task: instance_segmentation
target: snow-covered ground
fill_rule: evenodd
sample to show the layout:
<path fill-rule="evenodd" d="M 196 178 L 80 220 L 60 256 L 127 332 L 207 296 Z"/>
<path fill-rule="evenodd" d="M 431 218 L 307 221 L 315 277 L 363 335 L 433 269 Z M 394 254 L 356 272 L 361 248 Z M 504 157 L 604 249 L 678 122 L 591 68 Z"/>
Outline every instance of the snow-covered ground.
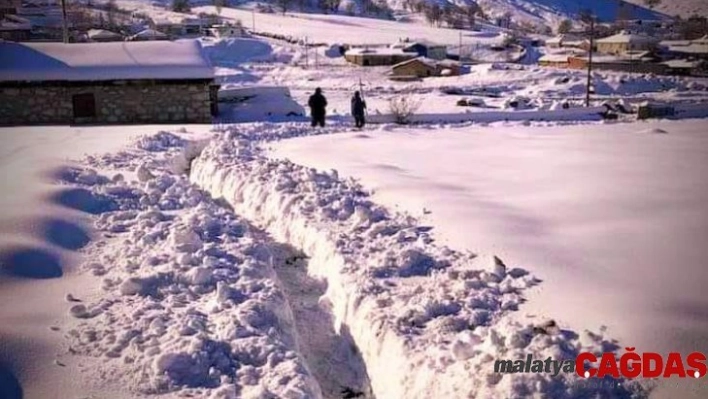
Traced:
<path fill-rule="evenodd" d="M 708 185 L 704 175 L 708 169 L 708 139 L 705 120 L 553 127 L 527 127 L 516 125 L 493 124 L 484 128 L 381 129 L 343 135 L 300 138 L 277 143 L 270 155 L 320 170 L 336 169 L 342 177 L 353 178 L 375 193 L 372 199 L 395 210 L 406 211 L 435 228 L 430 235 L 455 250 L 492 251 L 509 263 L 527 268 L 543 281 L 530 295 L 521 312 L 552 317 L 578 329 L 608 325 L 608 332 L 624 345 L 664 353 L 672 351 L 707 351 L 708 321 L 702 311 L 708 307 L 703 291 L 708 282 L 704 265 L 708 255 L 704 242 L 708 234 Z M 659 390 L 659 397 L 705 397 L 705 384 L 691 381 L 669 391 Z"/>

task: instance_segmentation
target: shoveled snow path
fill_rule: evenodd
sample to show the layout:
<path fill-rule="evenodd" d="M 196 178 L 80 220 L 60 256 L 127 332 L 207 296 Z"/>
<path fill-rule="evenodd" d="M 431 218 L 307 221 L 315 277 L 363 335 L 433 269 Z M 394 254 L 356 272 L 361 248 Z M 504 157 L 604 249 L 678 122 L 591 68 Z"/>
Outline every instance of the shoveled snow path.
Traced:
<path fill-rule="evenodd" d="M 352 394 L 360 393 L 362 399 L 373 398 L 365 364 L 357 347 L 348 331 L 343 331 L 338 334 L 334 329 L 334 317 L 326 301 L 320 301 L 326 291 L 327 283 L 320 279 L 315 279 L 307 273 L 307 256 L 287 245 L 272 245 L 271 250 L 271 262 L 285 293 L 295 321 L 299 349 L 314 376 L 318 380 L 324 399 L 341 399 L 348 392 Z"/>
<path fill-rule="evenodd" d="M 525 271 L 500 265 L 486 255 L 462 254 L 434 243 L 428 233 L 430 229 L 409 216 L 391 213 L 370 201 L 370 195 L 354 182 L 341 180 L 335 171 L 321 172 L 264 156 L 258 142 L 308 134 L 292 125 L 257 124 L 236 126 L 227 136 L 211 143 L 193 163 L 190 179 L 218 198 L 223 197 L 237 212 L 278 239 L 300 249 L 311 258 L 306 272 L 314 278 L 327 280 L 327 288 L 323 299 L 331 303 L 335 331 L 343 334 L 348 331 L 360 352 L 371 380 L 372 391 L 378 398 L 483 397 L 516 397 L 537 394 L 558 398 L 587 397 L 644 397 L 647 393 L 640 382 L 615 380 L 610 384 L 582 384 L 573 373 L 556 376 L 532 374 L 504 375 L 493 372 L 494 359 L 519 359 L 529 354 L 536 358 L 574 359 L 579 352 L 588 351 L 598 353 L 618 350 L 617 344 L 601 335 L 586 331 L 580 334 L 565 330 L 549 330 L 513 321 L 509 316 L 523 301 L 523 291 L 537 281 Z"/>

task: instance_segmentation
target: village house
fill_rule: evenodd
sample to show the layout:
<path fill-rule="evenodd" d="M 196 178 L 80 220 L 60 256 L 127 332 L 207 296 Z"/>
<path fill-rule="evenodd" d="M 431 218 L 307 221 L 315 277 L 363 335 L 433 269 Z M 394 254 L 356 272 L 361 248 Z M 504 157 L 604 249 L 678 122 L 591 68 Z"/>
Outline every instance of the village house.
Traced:
<path fill-rule="evenodd" d="M 411 77 L 421 78 L 435 76 L 456 76 L 461 74 L 461 67 L 459 63 L 451 60 L 435 60 L 422 57 L 412 59 L 397 64 L 392 67 L 391 75 L 395 77 Z"/>
<path fill-rule="evenodd" d="M 22 43 L 0 42 L 0 116 L 0 125 L 84 124 L 210 123 L 217 110 L 217 96 L 218 86 L 214 85 L 213 69 L 202 52 L 199 42 L 189 40 L 173 42 L 130 42 L 65 44 L 61 43 Z"/>
<path fill-rule="evenodd" d="M 694 40 L 670 41 L 664 41 L 660 42 L 660 45 L 665 54 L 670 58 L 692 58 L 708 60 L 708 35 L 701 38 Z"/>
<path fill-rule="evenodd" d="M 561 34 L 557 36 L 550 39 L 546 40 L 546 44 L 548 47 L 557 49 L 560 48 L 575 48 L 582 49 L 587 51 L 590 47 L 590 43 L 588 39 L 579 36 L 567 34 Z"/>
<path fill-rule="evenodd" d="M 418 40 L 414 41 L 403 41 L 390 46 L 395 49 L 399 49 L 405 52 L 415 53 L 419 56 L 431 59 L 443 60 L 447 58 L 447 45 L 438 44 L 425 40 Z"/>
<path fill-rule="evenodd" d="M 627 31 L 624 31 L 612 36 L 600 39 L 595 42 L 597 51 L 606 54 L 621 54 L 630 51 L 650 51 L 655 50 L 658 44 L 659 40 L 653 37 L 631 33 Z"/>
<path fill-rule="evenodd" d="M 592 61 L 592 68 L 595 70 L 608 70 L 635 73 L 667 74 L 667 66 L 659 61 L 660 60 L 649 52 L 631 52 L 620 55 L 593 54 Z M 582 56 L 570 56 L 568 59 L 568 67 L 574 69 L 587 69 L 589 58 L 586 54 Z"/>
<path fill-rule="evenodd" d="M 391 66 L 418 57 L 417 53 L 410 52 L 406 52 L 401 49 L 393 48 L 381 48 L 377 49 L 357 48 L 347 50 L 344 56 L 348 62 L 361 66 Z"/>
<path fill-rule="evenodd" d="M 243 29 L 240 25 L 220 24 L 218 25 L 214 25 L 210 28 L 206 29 L 209 35 L 214 37 L 219 38 L 240 37 L 244 35 Z"/>
<path fill-rule="evenodd" d="M 706 76 L 708 73 L 708 62 L 705 60 L 693 60 L 678 59 L 674 60 L 670 60 L 663 63 L 667 66 L 667 73 L 672 75 L 689 76 Z"/>

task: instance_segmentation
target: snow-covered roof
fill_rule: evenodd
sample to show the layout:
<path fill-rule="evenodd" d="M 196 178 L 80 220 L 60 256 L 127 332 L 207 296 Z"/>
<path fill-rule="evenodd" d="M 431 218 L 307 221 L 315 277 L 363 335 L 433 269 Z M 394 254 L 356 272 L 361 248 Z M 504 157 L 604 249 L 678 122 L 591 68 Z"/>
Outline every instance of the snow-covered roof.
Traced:
<path fill-rule="evenodd" d="M 108 39 L 121 38 L 123 37 L 119 34 L 111 31 L 100 29 L 92 29 L 87 32 L 88 37 L 92 39 Z"/>
<path fill-rule="evenodd" d="M 412 41 L 406 42 L 400 42 L 406 46 L 404 47 L 410 47 L 416 45 L 420 45 L 428 48 L 441 47 L 446 47 L 445 45 L 437 43 L 435 43 L 429 40 L 423 39 L 417 39 Z"/>
<path fill-rule="evenodd" d="M 434 60 L 423 57 L 418 57 L 413 59 L 401 62 L 392 66 L 393 69 L 397 68 L 410 64 L 417 62 L 421 63 L 431 68 L 436 68 L 436 63 Z"/>
<path fill-rule="evenodd" d="M 346 55 L 371 55 L 375 56 L 377 55 L 381 56 L 400 55 L 411 55 L 415 56 L 418 53 L 410 52 L 406 52 L 399 48 L 356 48 L 347 50 Z"/>
<path fill-rule="evenodd" d="M 159 31 L 152 29 L 145 29 L 134 35 L 133 37 L 144 38 L 168 38 L 168 35 Z"/>
<path fill-rule="evenodd" d="M 658 41 L 657 39 L 649 36 L 636 34 L 625 31 L 619 33 L 605 38 L 599 39 L 595 42 L 600 43 L 654 43 Z"/>
<path fill-rule="evenodd" d="M 697 68 L 704 62 L 700 61 L 692 61 L 679 59 L 677 60 L 672 60 L 662 63 L 666 65 L 670 68 L 688 68 L 690 69 Z"/>
<path fill-rule="evenodd" d="M 576 42 L 581 43 L 588 40 L 576 35 L 565 34 L 561 34 L 547 40 L 546 41 L 547 44 L 556 44 L 572 42 Z"/>
<path fill-rule="evenodd" d="M 185 40 L 172 42 L 120 42 L 98 43 L 28 43 L 0 42 L 0 81 L 95 81 L 145 79 L 213 79 L 213 70 L 202 52 L 200 43 L 194 40 Z"/>
<path fill-rule="evenodd" d="M 668 50 L 672 52 L 691 54 L 708 54 L 708 44 L 702 44 L 695 43 L 685 46 L 670 46 Z"/>

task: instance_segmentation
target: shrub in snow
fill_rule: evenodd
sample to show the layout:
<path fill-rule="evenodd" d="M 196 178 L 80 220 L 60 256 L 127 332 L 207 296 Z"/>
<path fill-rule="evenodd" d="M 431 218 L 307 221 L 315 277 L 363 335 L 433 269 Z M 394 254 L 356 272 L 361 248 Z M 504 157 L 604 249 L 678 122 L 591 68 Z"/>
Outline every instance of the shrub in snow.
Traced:
<path fill-rule="evenodd" d="M 407 124 L 411 122 L 411 117 L 416 113 L 422 102 L 415 100 L 409 96 L 400 96 L 389 99 L 389 112 L 393 115 L 395 123 L 400 124 Z"/>

